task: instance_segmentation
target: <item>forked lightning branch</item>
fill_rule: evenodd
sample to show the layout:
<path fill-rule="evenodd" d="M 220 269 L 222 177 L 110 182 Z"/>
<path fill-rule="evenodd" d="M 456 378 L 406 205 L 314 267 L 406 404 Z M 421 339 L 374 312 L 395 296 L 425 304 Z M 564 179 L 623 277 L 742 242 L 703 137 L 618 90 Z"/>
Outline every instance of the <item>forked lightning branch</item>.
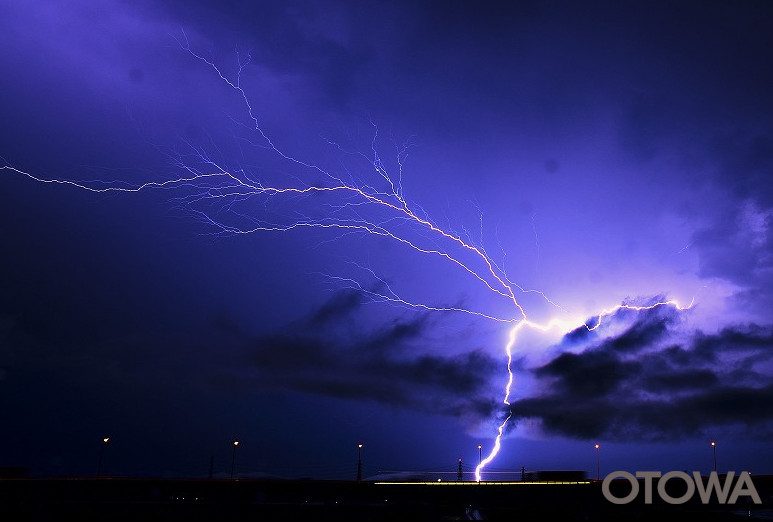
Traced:
<path fill-rule="evenodd" d="M 522 329 L 568 332 L 581 327 L 591 330 L 597 329 L 605 318 L 622 309 L 641 311 L 663 306 L 684 310 L 693 304 L 684 306 L 673 300 L 666 300 L 641 306 L 623 303 L 599 311 L 592 322 L 554 319 L 544 323 L 533 322 L 518 298 L 525 294 L 535 294 L 559 311 L 560 307 L 539 290 L 528 289 L 512 281 L 500 264 L 490 257 L 485 248 L 463 235 L 439 226 L 405 197 L 402 180 L 404 151 L 398 152 L 396 173 L 390 172 L 381 158 L 376 145 L 378 130 L 375 125 L 370 151 L 358 155 L 364 162 L 364 177 L 372 180 L 355 183 L 320 167 L 313 162 L 300 159 L 279 149 L 263 129 L 242 83 L 242 75 L 251 58 L 237 56 L 237 71 L 233 77 L 227 76 L 214 62 L 195 52 L 184 36 L 178 41 L 182 49 L 211 69 L 242 102 L 261 147 L 321 182 L 305 183 L 295 178 L 282 185 L 268 185 L 243 168 L 231 168 L 210 156 L 204 148 L 190 145 L 189 154 L 174 156 L 179 176 L 132 185 L 119 181 L 101 180 L 83 181 L 61 178 L 46 178 L 9 164 L 0 167 L 7 174 L 22 175 L 38 183 L 58 184 L 96 193 L 114 192 L 133 193 L 150 190 L 163 190 L 176 192 L 175 202 L 220 234 L 235 235 L 276 232 L 287 233 L 305 230 L 318 230 L 341 235 L 358 234 L 390 240 L 418 256 L 427 256 L 441 260 L 471 279 L 481 291 L 507 303 L 512 312 L 509 317 L 461 306 L 447 306 L 402 295 L 388 285 L 381 285 L 381 291 L 367 290 L 355 278 L 335 277 L 338 282 L 366 293 L 375 300 L 419 310 L 454 312 L 508 325 L 508 339 L 504 348 L 507 364 L 503 394 L 504 420 L 497 423 L 493 446 L 475 469 L 475 479 L 481 482 L 481 472 L 499 453 L 505 428 L 512 415 L 510 408 L 514 376 L 511 366 L 514 346 Z M 259 215 L 266 201 L 301 199 L 311 206 L 321 194 L 325 202 L 307 215 L 295 213 L 270 220 Z M 245 203 L 251 203 L 249 219 L 245 219 Z M 238 204 L 240 214 L 229 213 Z"/>

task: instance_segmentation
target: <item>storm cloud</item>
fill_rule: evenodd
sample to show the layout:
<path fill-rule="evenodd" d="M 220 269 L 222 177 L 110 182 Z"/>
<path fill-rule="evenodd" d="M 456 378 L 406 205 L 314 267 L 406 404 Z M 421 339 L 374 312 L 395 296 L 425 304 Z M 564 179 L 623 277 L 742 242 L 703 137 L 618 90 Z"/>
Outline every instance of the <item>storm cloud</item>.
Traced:
<path fill-rule="evenodd" d="M 364 331 L 359 329 L 363 304 L 368 297 L 355 291 L 341 291 L 299 319 L 272 333 L 255 338 L 243 338 L 244 367 L 232 370 L 245 386 L 252 388 L 285 389 L 349 400 L 370 401 L 388 406 L 459 417 L 484 419 L 495 411 L 490 388 L 491 379 L 501 370 L 502 363 L 480 347 L 471 349 L 449 349 L 429 341 L 428 332 L 437 325 L 431 314 L 411 314 L 395 317 L 388 322 Z"/>
<path fill-rule="evenodd" d="M 673 311 L 668 316 L 653 319 L 651 311 L 636 318 L 627 329 L 613 336 L 590 335 L 586 337 L 587 345 L 580 351 L 560 354 L 545 364 L 529 370 L 538 380 L 538 394 L 514 401 L 512 409 L 515 418 L 536 420 L 546 433 L 574 438 L 619 441 L 672 441 L 725 431 L 740 430 L 760 438 L 771 435 L 773 424 L 773 374 L 771 370 L 771 350 L 773 346 L 773 327 L 751 324 L 728 327 L 710 335 L 696 330 L 686 336 L 676 328 Z"/>

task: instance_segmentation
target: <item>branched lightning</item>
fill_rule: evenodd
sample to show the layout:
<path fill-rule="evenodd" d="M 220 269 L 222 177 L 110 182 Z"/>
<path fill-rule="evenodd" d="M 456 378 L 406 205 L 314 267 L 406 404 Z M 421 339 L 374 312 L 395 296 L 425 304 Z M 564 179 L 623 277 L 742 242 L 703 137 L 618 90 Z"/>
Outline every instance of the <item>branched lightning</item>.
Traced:
<path fill-rule="evenodd" d="M 172 163 L 182 174 L 162 181 L 150 181 L 134 185 L 119 181 L 54 179 L 37 176 L 8 164 L 0 166 L 0 170 L 18 174 L 40 183 L 61 184 L 96 193 L 117 192 L 132 193 L 155 189 L 176 191 L 175 202 L 212 227 L 216 234 L 240 235 L 262 232 L 286 232 L 303 229 L 319 229 L 341 234 L 360 234 L 385 238 L 421 255 L 437 258 L 454 266 L 478 283 L 482 289 L 508 302 L 513 311 L 513 316 L 500 316 L 461 306 L 436 306 L 403 297 L 370 268 L 359 266 L 379 282 L 378 290 L 367 288 L 351 277 L 327 276 L 336 283 L 356 290 L 374 301 L 426 311 L 462 313 L 488 320 L 511 324 L 505 350 L 507 358 L 507 375 L 503 403 L 509 407 L 514 376 L 511 368 L 513 349 L 521 329 L 528 328 L 545 332 L 554 329 L 565 332 L 581 327 L 591 331 L 598 328 L 604 318 L 622 309 L 639 311 L 667 305 L 683 311 L 687 308 L 672 300 L 641 306 L 623 304 L 607 308 L 597 314 L 594 321 L 567 321 L 555 318 L 545 323 L 532 322 L 517 297 L 523 294 L 536 294 L 556 308 L 561 308 L 539 290 L 525 288 L 512 281 L 501 266 L 495 262 L 480 244 L 435 224 L 424 211 L 405 199 L 403 184 L 403 162 L 407 153 L 405 148 L 398 150 L 396 175 L 390 172 L 377 151 L 378 130 L 375 125 L 370 154 L 357 153 L 375 174 L 376 184 L 349 182 L 319 166 L 299 159 L 279 149 L 264 131 L 242 84 L 242 73 L 252 57 L 237 55 L 237 68 L 234 77 L 229 77 L 212 61 L 193 51 L 184 33 L 177 43 L 195 59 L 204 63 L 240 98 L 252 123 L 252 129 L 267 149 L 296 166 L 322 176 L 326 183 L 288 185 L 284 186 L 265 185 L 243 169 L 231 169 L 217 161 L 202 148 L 186 143 L 189 153 L 172 155 Z M 320 197 L 324 203 L 310 206 L 326 211 L 321 215 L 305 214 L 298 210 L 292 215 L 270 219 L 241 209 L 248 202 L 250 209 L 278 201 L 306 201 Z M 481 481 L 481 470 L 498 455 L 505 427 L 512 415 L 511 411 L 498 426 L 492 450 L 475 468 L 475 480 Z"/>
<path fill-rule="evenodd" d="M 585 328 L 589 331 L 595 330 L 601 326 L 602 318 L 611 315 L 620 310 L 644 311 L 663 306 L 670 306 L 681 311 L 687 310 L 693 306 L 693 300 L 686 306 L 681 306 L 677 300 L 667 300 L 644 306 L 625 304 L 618 305 L 603 310 L 595 316 L 595 321 L 590 324 L 586 322 L 568 321 L 555 318 L 545 323 L 536 323 L 525 318 L 517 322 L 510 330 L 508 340 L 505 349 L 507 356 L 507 368 L 508 376 L 503 401 L 506 406 L 511 406 L 510 397 L 514 376 L 511 368 L 513 351 L 519 332 L 524 328 L 529 328 L 544 332 L 555 329 L 565 333 L 580 328 Z M 505 419 L 498 427 L 494 445 L 488 456 L 479 463 L 475 470 L 476 481 L 481 481 L 481 473 L 484 467 L 494 459 L 501 447 L 501 439 L 506 425 L 512 416 L 509 412 Z"/>

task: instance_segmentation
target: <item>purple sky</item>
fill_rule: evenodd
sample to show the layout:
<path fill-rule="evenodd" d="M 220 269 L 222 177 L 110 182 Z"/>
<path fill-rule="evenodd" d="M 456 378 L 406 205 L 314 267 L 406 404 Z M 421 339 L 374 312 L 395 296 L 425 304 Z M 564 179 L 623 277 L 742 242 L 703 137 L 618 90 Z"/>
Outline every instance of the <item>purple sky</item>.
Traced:
<path fill-rule="evenodd" d="M 414 2 L 330 1 L 326 2 L 148 1 L 10 2 L 0 18 L 0 139 L 3 251 L 0 261 L 0 466 L 26 466 L 38 474 L 94 474 L 105 435 L 104 472 L 116 474 L 182 476 L 230 473 L 233 439 L 239 438 L 237 473 L 354 479 L 359 442 L 366 477 L 387 470 L 455 470 L 459 457 L 469 473 L 492 449 L 498 427 L 509 413 L 499 453 L 485 470 L 582 469 L 595 477 L 599 442 L 602 470 L 711 470 L 715 439 L 719 469 L 773 474 L 773 318 L 773 5 L 766 1 Z M 538 324 L 560 319 L 564 327 L 544 333 L 522 329 L 513 347 L 511 405 L 503 404 L 509 331 L 524 317 Z M 609 314 L 593 332 L 579 325 L 618 304 L 647 305 L 668 299 L 693 307 L 680 312 L 671 306 Z M 344 183 L 391 204 L 391 208 L 355 193 L 265 194 L 261 188 L 335 187 Z M 128 192 L 95 190 L 131 187 L 218 172 L 221 176 Z M 251 188 L 225 186 L 226 172 Z M 426 227 L 423 220 L 464 244 Z"/>

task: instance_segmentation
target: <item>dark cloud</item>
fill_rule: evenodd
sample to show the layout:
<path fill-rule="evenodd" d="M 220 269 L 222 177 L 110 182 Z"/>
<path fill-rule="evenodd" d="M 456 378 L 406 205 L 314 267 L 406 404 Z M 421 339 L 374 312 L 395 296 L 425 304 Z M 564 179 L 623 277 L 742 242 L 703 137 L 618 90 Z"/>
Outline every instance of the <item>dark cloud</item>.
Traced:
<path fill-rule="evenodd" d="M 715 386 L 719 383 L 719 379 L 713 371 L 707 369 L 685 370 L 673 370 L 667 369 L 661 372 L 649 374 L 642 377 L 642 389 L 657 394 L 688 392 L 698 389 L 700 390 L 709 388 Z"/>
<path fill-rule="evenodd" d="M 719 430 L 742 429 L 757 436 L 769 435 L 773 426 L 773 373 L 770 362 L 773 345 L 773 328 L 756 325 L 728 327 L 712 334 L 693 332 L 686 339 L 679 334 L 672 314 L 652 314 L 650 310 L 636 318 L 633 324 L 621 333 L 605 339 L 578 353 L 562 353 L 546 364 L 530 370 L 540 383 L 539 392 L 534 396 L 519 400 L 511 406 L 515 419 L 537 419 L 544 432 L 583 439 L 596 438 L 624 441 L 665 441 L 680 437 L 704 435 Z M 682 339 L 678 344 L 668 344 L 675 339 Z"/>
<path fill-rule="evenodd" d="M 695 349 L 702 357 L 711 356 L 713 352 L 726 351 L 749 352 L 762 357 L 773 344 L 773 327 L 754 324 L 743 326 L 724 327 L 717 334 L 705 334 L 700 331 L 696 333 L 693 345 Z"/>
<path fill-rule="evenodd" d="M 773 130 L 768 126 L 757 126 L 740 128 L 734 127 L 732 132 L 718 132 L 708 140 L 707 154 L 714 167 L 713 177 L 699 182 L 695 187 L 703 187 L 703 192 L 710 195 L 705 204 L 711 206 L 711 217 L 706 217 L 693 233 L 692 244 L 699 254 L 699 274 L 706 278 L 721 278 L 737 285 L 736 304 L 746 307 L 769 307 L 773 302 L 773 186 L 770 175 L 773 170 Z"/>
<path fill-rule="evenodd" d="M 632 374 L 638 373 L 638 365 L 634 363 L 627 363 L 621 360 L 615 353 L 599 350 L 592 350 L 582 354 L 574 354 L 568 353 L 562 354 L 549 363 L 535 370 L 535 375 L 541 378 L 550 377 L 554 379 L 553 388 L 563 394 L 581 399 L 608 395 L 617 391 L 621 383 L 629 379 Z"/>
<path fill-rule="evenodd" d="M 345 318 L 358 308 L 362 300 L 361 293 L 353 292 L 340 292 L 324 303 L 319 307 L 305 320 L 309 324 L 306 326 L 322 325 L 331 321 L 339 320 Z"/>
<path fill-rule="evenodd" d="M 598 348 L 602 351 L 610 351 L 618 353 L 634 352 L 651 345 L 666 335 L 670 326 L 677 322 L 679 312 L 672 307 L 659 306 L 648 310 L 639 311 L 623 309 L 616 312 L 615 317 L 637 314 L 637 318 L 632 325 L 620 334 L 604 340 Z"/>
<path fill-rule="evenodd" d="M 479 349 L 459 351 L 458 345 L 448 350 L 439 349 L 427 340 L 427 331 L 435 325 L 427 314 L 399 317 L 363 332 L 356 327 L 361 319 L 361 296 L 358 292 L 342 291 L 334 295 L 304 317 L 271 334 L 246 340 L 249 345 L 245 352 L 247 363 L 241 379 L 245 386 L 264 388 L 281 388 L 352 400 L 364 400 L 421 411 L 480 418 L 490 415 L 494 407 L 488 391 L 491 377 L 501 363 Z M 339 321 L 348 322 L 351 328 L 342 334 Z"/>

